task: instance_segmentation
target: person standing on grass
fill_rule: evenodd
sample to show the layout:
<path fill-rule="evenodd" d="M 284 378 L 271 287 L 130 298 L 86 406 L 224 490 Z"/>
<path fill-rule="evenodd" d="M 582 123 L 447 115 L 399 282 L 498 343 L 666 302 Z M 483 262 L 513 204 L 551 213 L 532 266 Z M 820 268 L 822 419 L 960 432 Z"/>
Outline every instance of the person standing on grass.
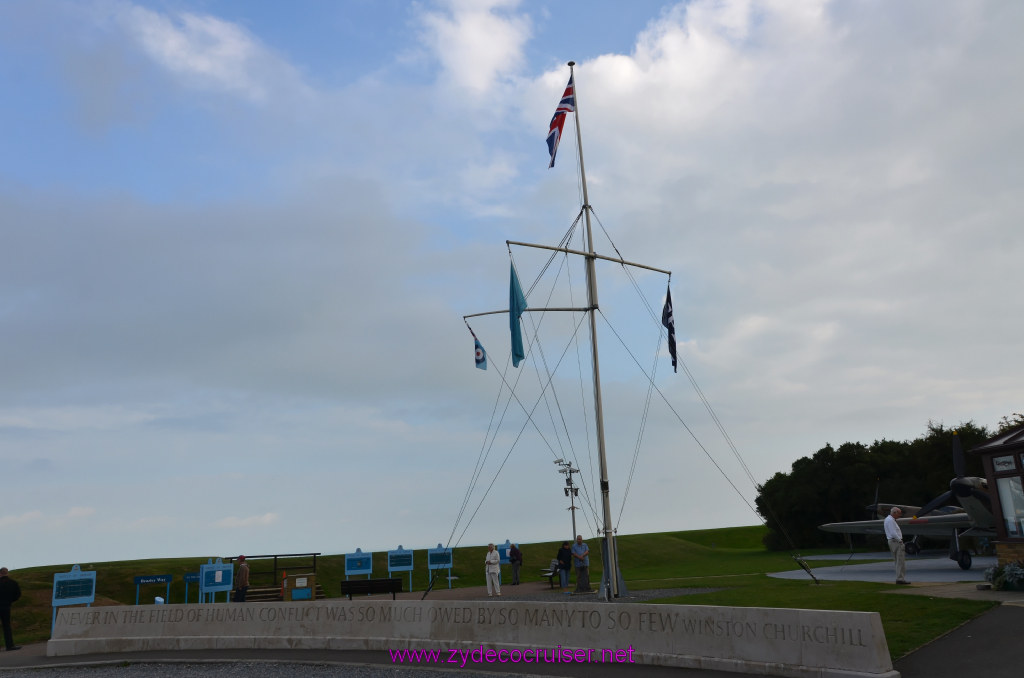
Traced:
<path fill-rule="evenodd" d="M 491 597 L 495 592 L 497 596 L 501 596 L 500 581 L 500 556 L 493 543 L 490 543 L 485 558 L 485 573 L 487 584 L 488 596 Z"/>
<path fill-rule="evenodd" d="M 9 577 L 9 570 L 5 567 L 0 567 L 0 623 L 2 627 L 6 651 L 20 650 L 22 646 L 14 645 L 11 617 L 11 605 L 21 597 L 21 591 L 17 582 Z"/>
<path fill-rule="evenodd" d="M 890 509 L 890 515 L 885 518 L 883 525 L 889 548 L 893 556 L 896 576 L 896 584 L 901 585 L 905 585 L 909 583 L 905 579 L 906 566 L 905 563 L 905 546 L 903 540 L 902 531 L 897 521 L 902 514 L 902 509 L 895 506 Z"/>
<path fill-rule="evenodd" d="M 509 561 L 512 568 L 512 585 L 519 585 L 520 581 L 520 570 L 523 560 L 522 552 L 518 548 L 517 544 L 512 544 L 509 553 Z"/>
<path fill-rule="evenodd" d="M 239 564 L 238 571 L 235 580 L 235 589 L 234 602 L 246 602 L 246 596 L 249 585 L 249 568 L 244 555 L 240 555 L 237 560 Z"/>
<path fill-rule="evenodd" d="M 577 582 L 576 592 L 579 593 L 591 592 L 589 577 L 589 547 L 583 540 L 582 535 L 577 535 L 575 543 L 571 548 L 571 552 L 573 557 L 576 570 Z"/>

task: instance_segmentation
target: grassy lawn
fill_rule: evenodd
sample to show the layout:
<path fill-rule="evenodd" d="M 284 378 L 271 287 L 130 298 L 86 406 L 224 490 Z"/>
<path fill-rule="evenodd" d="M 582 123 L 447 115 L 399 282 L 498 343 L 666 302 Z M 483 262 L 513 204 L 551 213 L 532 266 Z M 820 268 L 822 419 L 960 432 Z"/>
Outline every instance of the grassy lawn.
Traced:
<path fill-rule="evenodd" d="M 854 582 L 825 582 L 773 579 L 767 573 L 797 569 L 789 553 L 766 551 L 761 544 L 763 526 L 620 536 L 617 547 L 629 590 L 693 587 L 722 589 L 714 592 L 661 599 L 652 603 L 875 611 L 880 614 L 892 658 L 898 658 L 991 608 L 995 603 L 910 595 L 890 595 L 891 585 Z M 134 605 L 136 594 L 134 576 L 166 574 L 174 575 L 169 602 L 184 602 L 183 574 L 198 571 L 208 557 L 79 564 L 83 571 L 97 570 L 97 605 Z M 28 643 L 48 640 L 52 615 L 51 600 L 53 573 L 70 571 L 70 564 L 19 570 L 11 573 L 22 587 L 23 597 L 12 609 L 17 643 Z M 452 574 L 458 577 L 455 587 L 484 586 L 483 563 L 486 546 L 456 548 Z M 560 541 L 519 545 L 524 554 L 523 578 L 530 582 L 556 555 Z M 334 555 L 317 558 L 317 579 L 328 598 L 340 596 L 340 581 L 344 579 L 344 556 Z M 413 590 L 422 591 L 428 586 L 427 551 L 414 551 Z M 590 539 L 592 582 L 600 581 L 600 542 Z M 144 603 L 166 594 L 166 585 L 148 585 L 141 588 L 140 601 Z M 386 552 L 378 552 L 373 557 L 374 577 L 387 577 Z M 306 560 L 278 563 L 292 575 L 309 571 Z M 253 585 L 260 585 L 260 572 L 271 567 L 267 561 L 252 561 Z M 812 561 L 811 567 L 839 564 L 847 559 L 843 556 L 834 561 Z M 194 583 L 189 589 L 189 602 L 197 602 L 198 588 Z M 444 569 L 434 587 L 447 588 Z M 805 551 L 801 555 L 813 555 L 835 551 Z M 396 573 L 403 581 L 408 587 L 408 573 Z"/>

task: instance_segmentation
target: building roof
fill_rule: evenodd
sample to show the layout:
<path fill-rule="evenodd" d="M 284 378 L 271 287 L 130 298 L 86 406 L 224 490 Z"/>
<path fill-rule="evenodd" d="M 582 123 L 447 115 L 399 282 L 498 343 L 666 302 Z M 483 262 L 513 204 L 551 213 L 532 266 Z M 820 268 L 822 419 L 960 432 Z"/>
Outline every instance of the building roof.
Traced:
<path fill-rule="evenodd" d="M 983 443 L 971 449 L 971 453 L 982 455 L 987 454 L 1002 454 L 1014 452 L 1018 450 L 1024 450 L 1024 425 L 1022 425 L 1003 432 Z"/>

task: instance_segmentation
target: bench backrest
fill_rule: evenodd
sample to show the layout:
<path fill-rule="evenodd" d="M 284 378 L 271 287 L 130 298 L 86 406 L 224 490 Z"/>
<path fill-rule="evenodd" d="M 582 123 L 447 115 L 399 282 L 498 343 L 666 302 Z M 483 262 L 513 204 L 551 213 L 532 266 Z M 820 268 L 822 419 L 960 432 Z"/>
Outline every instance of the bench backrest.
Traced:
<path fill-rule="evenodd" d="M 371 579 L 345 580 L 341 581 L 341 590 L 342 594 L 355 593 L 392 593 L 403 592 L 402 581 L 400 578 L 383 578 L 381 579 Z"/>

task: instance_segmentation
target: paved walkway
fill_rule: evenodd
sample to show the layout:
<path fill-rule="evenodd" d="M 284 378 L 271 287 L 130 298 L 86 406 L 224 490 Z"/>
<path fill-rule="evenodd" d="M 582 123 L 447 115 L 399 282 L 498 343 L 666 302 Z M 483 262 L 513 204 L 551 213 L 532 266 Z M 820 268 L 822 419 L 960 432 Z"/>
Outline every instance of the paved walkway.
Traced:
<path fill-rule="evenodd" d="M 984 582 L 984 570 L 996 565 L 995 556 L 974 556 L 972 569 L 963 571 L 956 562 L 950 559 L 944 550 L 940 553 L 928 552 L 915 556 L 906 556 L 907 580 L 916 583 L 928 582 L 932 583 L 945 582 Z M 887 553 L 871 553 L 867 554 L 855 554 L 846 565 L 813 568 L 816 579 L 827 581 L 857 581 L 893 583 L 895 576 L 891 555 Z M 773 578 L 810 580 L 810 576 L 801 569 L 791 571 L 769 574 Z M 807 558 L 807 560 L 822 559 L 837 560 L 846 556 L 820 556 Z M 864 563 L 856 561 L 869 559 L 884 559 L 883 562 Z"/>

